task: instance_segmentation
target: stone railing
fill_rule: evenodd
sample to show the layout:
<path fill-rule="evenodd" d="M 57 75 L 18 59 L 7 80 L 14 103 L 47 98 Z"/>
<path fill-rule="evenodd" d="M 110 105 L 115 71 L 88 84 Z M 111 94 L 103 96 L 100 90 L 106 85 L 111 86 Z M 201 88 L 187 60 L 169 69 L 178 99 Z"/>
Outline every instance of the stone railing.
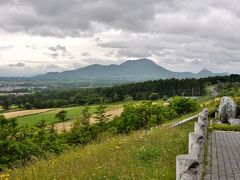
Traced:
<path fill-rule="evenodd" d="M 187 155 L 180 155 L 176 157 L 176 180 L 201 180 L 202 178 L 202 174 L 204 162 L 204 143 L 207 142 L 208 124 L 208 111 L 209 110 L 205 109 L 198 115 L 198 120 L 199 121 L 195 122 L 194 128 L 194 132 L 190 133 L 189 134 L 189 144 L 188 151 L 189 151 Z"/>
<path fill-rule="evenodd" d="M 184 124 L 188 122 L 196 119 L 197 117 L 198 119 L 198 114 L 197 114 L 193 116 L 179 122 L 176 122 L 171 125 L 171 127 L 176 127 Z"/>

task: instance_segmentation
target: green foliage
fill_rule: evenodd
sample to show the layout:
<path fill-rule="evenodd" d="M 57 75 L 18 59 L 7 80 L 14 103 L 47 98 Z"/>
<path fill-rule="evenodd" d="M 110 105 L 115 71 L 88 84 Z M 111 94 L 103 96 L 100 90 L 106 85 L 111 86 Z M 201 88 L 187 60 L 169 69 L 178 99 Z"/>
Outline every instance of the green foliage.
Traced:
<path fill-rule="evenodd" d="M 109 122 L 109 117 L 112 115 L 106 115 L 106 110 L 107 106 L 102 104 L 101 104 L 97 106 L 96 109 L 95 115 L 94 117 L 97 121 L 99 124 L 103 124 L 107 122 L 108 120 Z"/>
<path fill-rule="evenodd" d="M 129 95 L 126 95 L 124 98 L 125 103 L 126 102 L 131 101 L 133 101 L 133 97 Z"/>
<path fill-rule="evenodd" d="M 236 125 L 222 124 L 212 124 L 210 128 L 212 129 L 210 130 L 214 130 L 227 131 L 240 131 L 240 125 Z"/>
<path fill-rule="evenodd" d="M 162 99 L 164 100 L 162 101 L 167 101 L 168 99 L 167 95 L 164 95 Z"/>
<path fill-rule="evenodd" d="M 82 144 L 82 145 L 86 144 L 90 142 L 97 137 L 97 132 L 94 132 L 94 127 L 78 125 L 76 123 L 71 130 L 66 136 L 67 137 L 67 141 L 68 143 L 73 145 L 76 144 Z"/>
<path fill-rule="evenodd" d="M 174 164 L 176 163 L 176 156 L 180 154 L 187 154 L 188 150 L 188 133 L 193 131 L 193 123 L 187 123 L 180 127 L 176 128 L 169 128 L 168 126 L 164 126 L 154 129 L 151 131 L 139 131 L 126 135 L 110 137 L 107 136 L 103 142 L 94 143 L 86 146 L 85 148 L 75 148 L 63 153 L 59 156 L 52 155 L 49 160 L 41 159 L 32 164 L 31 166 L 14 169 L 10 174 L 10 179 L 90 179 L 154 179 L 169 180 L 176 179 L 176 169 Z"/>
<path fill-rule="evenodd" d="M 2 105 L 3 109 L 8 110 L 11 104 L 10 99 L 8 98 L 6 99 L 5 99 Z"/>
<path fill-rule="evenodd" d="M 30 160 L 35 156 L 43 156 L 47 152 L 55 153 L 59 153 L 66 149 L 67 145 L 62 144 L 62 140 L 56 137 L 54 133 L 45 128 L 45 125 L 38 126 L 38 128 L 33 127 L 31 128 L 20 126 L 18 126 L 15 119 L 6 120 L 2 115 L 0 118 L 0 171 L 6 168 L 8 168 L 18 164 L 22 164 Z"/>
<path fill-rule="evenodd" d="M 117 117 L 110 123 L 112 127 L 116 128 L 117 133 L 129 133 L 129 132 L 144 128 L 149 127 L 163 123 L 165 120 L 169 120 L 173 119 L 177 115 L 175 111 L 172 109 L 168 107 L 164 107 L 163 105 L 159 104 L 154 104 L 151 102 L 141 102 L 143 103 L 133 104 L 128 104 L 124 106 L 124 110 L 120 117 Z"/>
<path fill-rule="evenodd" d="M 156 100 L 160 99 L 160 97 L 159 93 L 151 93 L 149 96 L 149 100 Z"/>
<path fill-rule="evenodd" d="M 137 155 L 137 160 L 141 162 L 139 163 L 151 163 L 158 158 L 161 152 L 160 152 L 159 148 L 152 147 L 148 147 L 148 148 L 143 147 L 137 152 L 136 157 Z"/>
<path fill-rule="evenodd" d="M 38 122 L 37 122 L 35 126 L 40 129 L 45 129 L 47 126 L 46 120 L 42 119 L 44 120 L 42 120 Z"/>
<path fill-rule="evenodd" d="M 96 104 L 100 103 L 102 98 L 106 99 L 106 102 L 113 102 L 135 100 L 147 100 L 151 94 L 158 93 L 160 97 L 166 95 L 167 97 L 180 96 L 183 94 L 186 96 L 202 96 L 206 94 L 205 89 L 206 85 L 214 85 L 218 84 L 216 90 L 222 95 L 240 95 L 239 89 L 240 75 L 229 75 L 231 76 L 216 77 L 212 77 L 196 79 L 175 79 L 157 80 L 142 82 L 121 85 L 110 87 L 92 88 L 86 89 L 82 89 L 46 90 L 41 92 L 37 92 L 33 94 L 28 94 L 21 96 L 0 96 L 0 105 L 7 103 L 28 109 L 33 108 L 39 109 L 40 108 L 47 108 L 62 107 L 72 105 L 85 105 Z"/>
<path fill-rule="evenodd" d="M 85 126 L 89 126 L 90 124 L 90 119 L 91 115 L 89 111 L 89 107 L 84 107 L 80 112 L 80 120 L 82 125 Z"/>
<path fill-rule="evenodd" d="M 174 97 L 170 104 L 171 107 L 179 114 L 183 114 L 196 111 L 198 109 L 198 105 L 197 101 L 194 100 L 190 98 L 178 97 Z"/>
<path fill-rule="evenodd" d="M 120 99 L 119 95 L 115 92 L 112 98 L 112 102 L 118 102 Z"/>
<path fill-rule="evenodd" d="M 65 121 L 66 119 L 67 111 L 63 110 L 59 112 L 58 112 L 55 117 L 56 118 L 60 120 L 58 121 Z"/>
<path fill-rule="evenodd" d="M 124 110 L 121 116 L 115 118 L 113 121 L 109 122 L 109 115 L 106 114 L 106 105 L 101 104 L 96 107 L 95 117 L 98 123 L 91 125 L 89 124 L 90 114 L 87 107 L 83 108 L 78 120 L 74 124 L 70 132 L 66 132 L 61 134 L 57 134 L 53 125 L 49 127 L 44 119 L 40 121 L 34 126 L 30 127 L 18 126 L 15 119 L 11 120 L 7 120 L 3 117 L 0 117 L 0 170 L 5 168 L 12 167 L 17 163 L 24 163 L 29 161 L 36 156 L 43 156 L 49 152 L 58 154 L 70 146 L 85 145 L 95 140 L 103 134 L 111 132 L 115 134 L 128 133 L 134 131 L 151 127 L 161 124 L 166 121 L 176 118 L 178 114 L 172 106 L 165 106 L 159 103 L 145 102 L 139 103 L 132 103 L 124 105 Z M 139 152 L 138 157 L 139 161 L 152 161 L 158 156 L 153 149 L 148 152 Z M 65 114 L 66 111 L 60 111 L 60 114 Z M 187 112 L 190 110 L 185 110 L 182 112 Z M 183 106 L 187 108 L 189 106 Z"/>

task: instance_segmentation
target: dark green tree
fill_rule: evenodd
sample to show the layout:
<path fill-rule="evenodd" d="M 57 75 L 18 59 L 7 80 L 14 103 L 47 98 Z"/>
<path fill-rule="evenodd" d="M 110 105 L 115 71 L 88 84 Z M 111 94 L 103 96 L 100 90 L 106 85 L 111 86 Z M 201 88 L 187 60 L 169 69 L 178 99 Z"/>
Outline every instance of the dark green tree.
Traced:
<path fill-rule="evenodd" d="M 159 93 L 152 93 L 149 95 L 149 99 L 152 100 L 156 100 L 160 99 L 160 97 Z"/>
<path fill-rule="evenodd" d="M 59 112 L 55 115 L 55 118 L 59 119 L 59 121 L 65 121 L 66 119 L 67 111 L 63 110 Z"/>
<path fill-rule="evenodd" d="M 87 106 L 83 108 L 80 113 L 80 121 L 83 126 L 89 126 L 90 124 L 90 120 L 91 114 L 89 112 L 89 106 L 88 108 Z"/>
<path fill-rule="evenodd" d="M 46 120 L 42 119 L 44 120 L 42 120 L 38 122 L 37 122 L 35 126 L 40 129 L 45 129 L 47 126 Z"/>
<path fill-rule="evenodd" d="M 95 115 L 94 117 L 97 121 L 99 124 L 103 124 L 107 122 L 109 119 L 110 116 L 112 116 L 108 114 L 107 116 L 106 111 L 106 107 L 108 106 L 101 104 L 97 106 L 96 109 Z"/>
<path fill-rule="evenodd" d="M 8 98 L 5 100 L 4 101 L 2 105 L 3 109 L 8 110 L 10 107 L 11 103 L 9 98 Z"/>

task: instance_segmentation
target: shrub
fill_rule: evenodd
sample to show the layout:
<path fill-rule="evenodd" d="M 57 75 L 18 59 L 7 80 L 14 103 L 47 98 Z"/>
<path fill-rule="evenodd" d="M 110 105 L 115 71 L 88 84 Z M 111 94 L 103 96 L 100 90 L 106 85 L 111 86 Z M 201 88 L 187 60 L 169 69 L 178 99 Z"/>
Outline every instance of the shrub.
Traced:
<path fill-rule="evenodd" d="M 67 140 L 69 144 L 86 144 L 92 141 L 93 137 L 94 138 L 90 127 L 88 126 L 80 126 L 76 127 L 76 126 L 72 128 L 70 133 L 67 134 Z"/>
<path fill-rule="evenodd" d="M 149 95 L 149 99 L 152 100 L 158 100 L 160 97 L 161 96 L 157 93 L 153 93 Z"/>
<path fill-rule="evenodd" d="M 233 98 L 239 107 L 240 103 L 240 97 L 233 97 Z"/>
<path fill-rule="evenodd" d="M 23 164 L 25 162 L 30 160 L 34 156 L 44 156 L 45 151 L 46 152 L 59 153 L 66 149 L 66 145 L 62 144 L 61 139 L 58 139 L 54 133 L 49 131 L 46 126 L 41 124 L 38 128 L 32 127 L 33 128 L 18 126 L 15 119 L 6 120 L 3 116 L 0 116 L 0 171 L 6 168 L 11 167 L 19 163 Z"/>
<path fill-rule="evenodd" d="M 120 117 L 116 117 L 111 123 L 110 121 L 110 127 L 114 127 L 113 129 L 119 133 L 129 133 L 129 132 L 148 127 L 151 127 L 162 123 L 166 120 L 169 120 L 175 118 L 177 114 L 174 110 L 169 107 L 166 107 L 162 105 L 156 104 L 151 103 L 153 102 L 141 102 L 143 103 L 134 104 L 130 104 L 124 105 L 124 110 Z"/>
<path fill-rule="evenodd" d="M 106 107 L 108 106 L 101 104 L 97 106 L 96 109 L 95 115 L 94 117 L 100 125 L 102 125 L 108 121 L 109 121 L 109 117 L 112 115 L 107 115 L 106 112 Z"/>
<path fill-rule="evenodd" d="M 134 100 L 133 99 L 133 97 L 129 95 L 126 95 L 124 98 L 125 103 L 126 102 Z"/>
<path fill-rule="evenodd" d="M 240 125 L 236 125 L 222 124 L 212 124 L 211 127 L 212 130 L 216 130 L 227 131 L 240 131 Z"/>
<path fill-rule="evenodd" d="M 58 112 L 55 117 L 56 118 L 60 119 L 58 120 L 61 121 L 65 121 L 66 119 L 66 117 L 67 111 L 63 110 L 59 112 Z"/>
<path fill-rule="evenodd" d="M 190 98 L 178 97 L 174 97 L 171 103 L 170 104 L 171 107 L 179 114 L 183 114 L 196 111 L 198 109 L 198 105 L 197 101 Z"/>
<path fill-rule="evenodd" d="M 166 95 L 164 95 L 162 99 L 164 100 L 162 101 L 167 101 L 168 100 L 168 96 Z"/>
<path fill-rule="evenodd" d="M 89 107 L 85 107 L 81 110 L 80 115 L 80 120 L 82 125 L 86 126 L 90 125 L 90 120 L 91 114 L 89 112 Z"/>

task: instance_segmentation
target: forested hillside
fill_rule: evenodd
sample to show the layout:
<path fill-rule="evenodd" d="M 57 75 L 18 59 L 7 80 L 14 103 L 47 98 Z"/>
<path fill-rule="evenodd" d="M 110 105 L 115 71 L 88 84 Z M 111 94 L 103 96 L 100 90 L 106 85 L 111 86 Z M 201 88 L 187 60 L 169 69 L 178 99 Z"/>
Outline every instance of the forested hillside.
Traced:
<path fill-rule="evenodd" d="M 205 89 L 207 85 L 215 84 L 219 84 L 229 82 L 233 83 L 236 82 L 240 82 L 240 75 L 232 75 L 228 76 L 211 77 L 198 79 L 181 79 L 183 80 L 176 79 L 158 80 L 135 83 L 116 86 L 111 87 L 107 87 L 87 89 L 79 89 L 57 90 L 52 91 L 48 90 L 22 96 L 4 96 L 0 97 L 0 104 L 6 109 L 13 104 L 21 108 L 29 109 L 36 108 L 44 108 L 61 107 L 71 105 L 82 105 L 97 104 L 101 102 L 106 103 L 133 100 L 156 100 L 161 98 L 165 98 L 175 96 L 202 96 L 206 94 Z"/>

